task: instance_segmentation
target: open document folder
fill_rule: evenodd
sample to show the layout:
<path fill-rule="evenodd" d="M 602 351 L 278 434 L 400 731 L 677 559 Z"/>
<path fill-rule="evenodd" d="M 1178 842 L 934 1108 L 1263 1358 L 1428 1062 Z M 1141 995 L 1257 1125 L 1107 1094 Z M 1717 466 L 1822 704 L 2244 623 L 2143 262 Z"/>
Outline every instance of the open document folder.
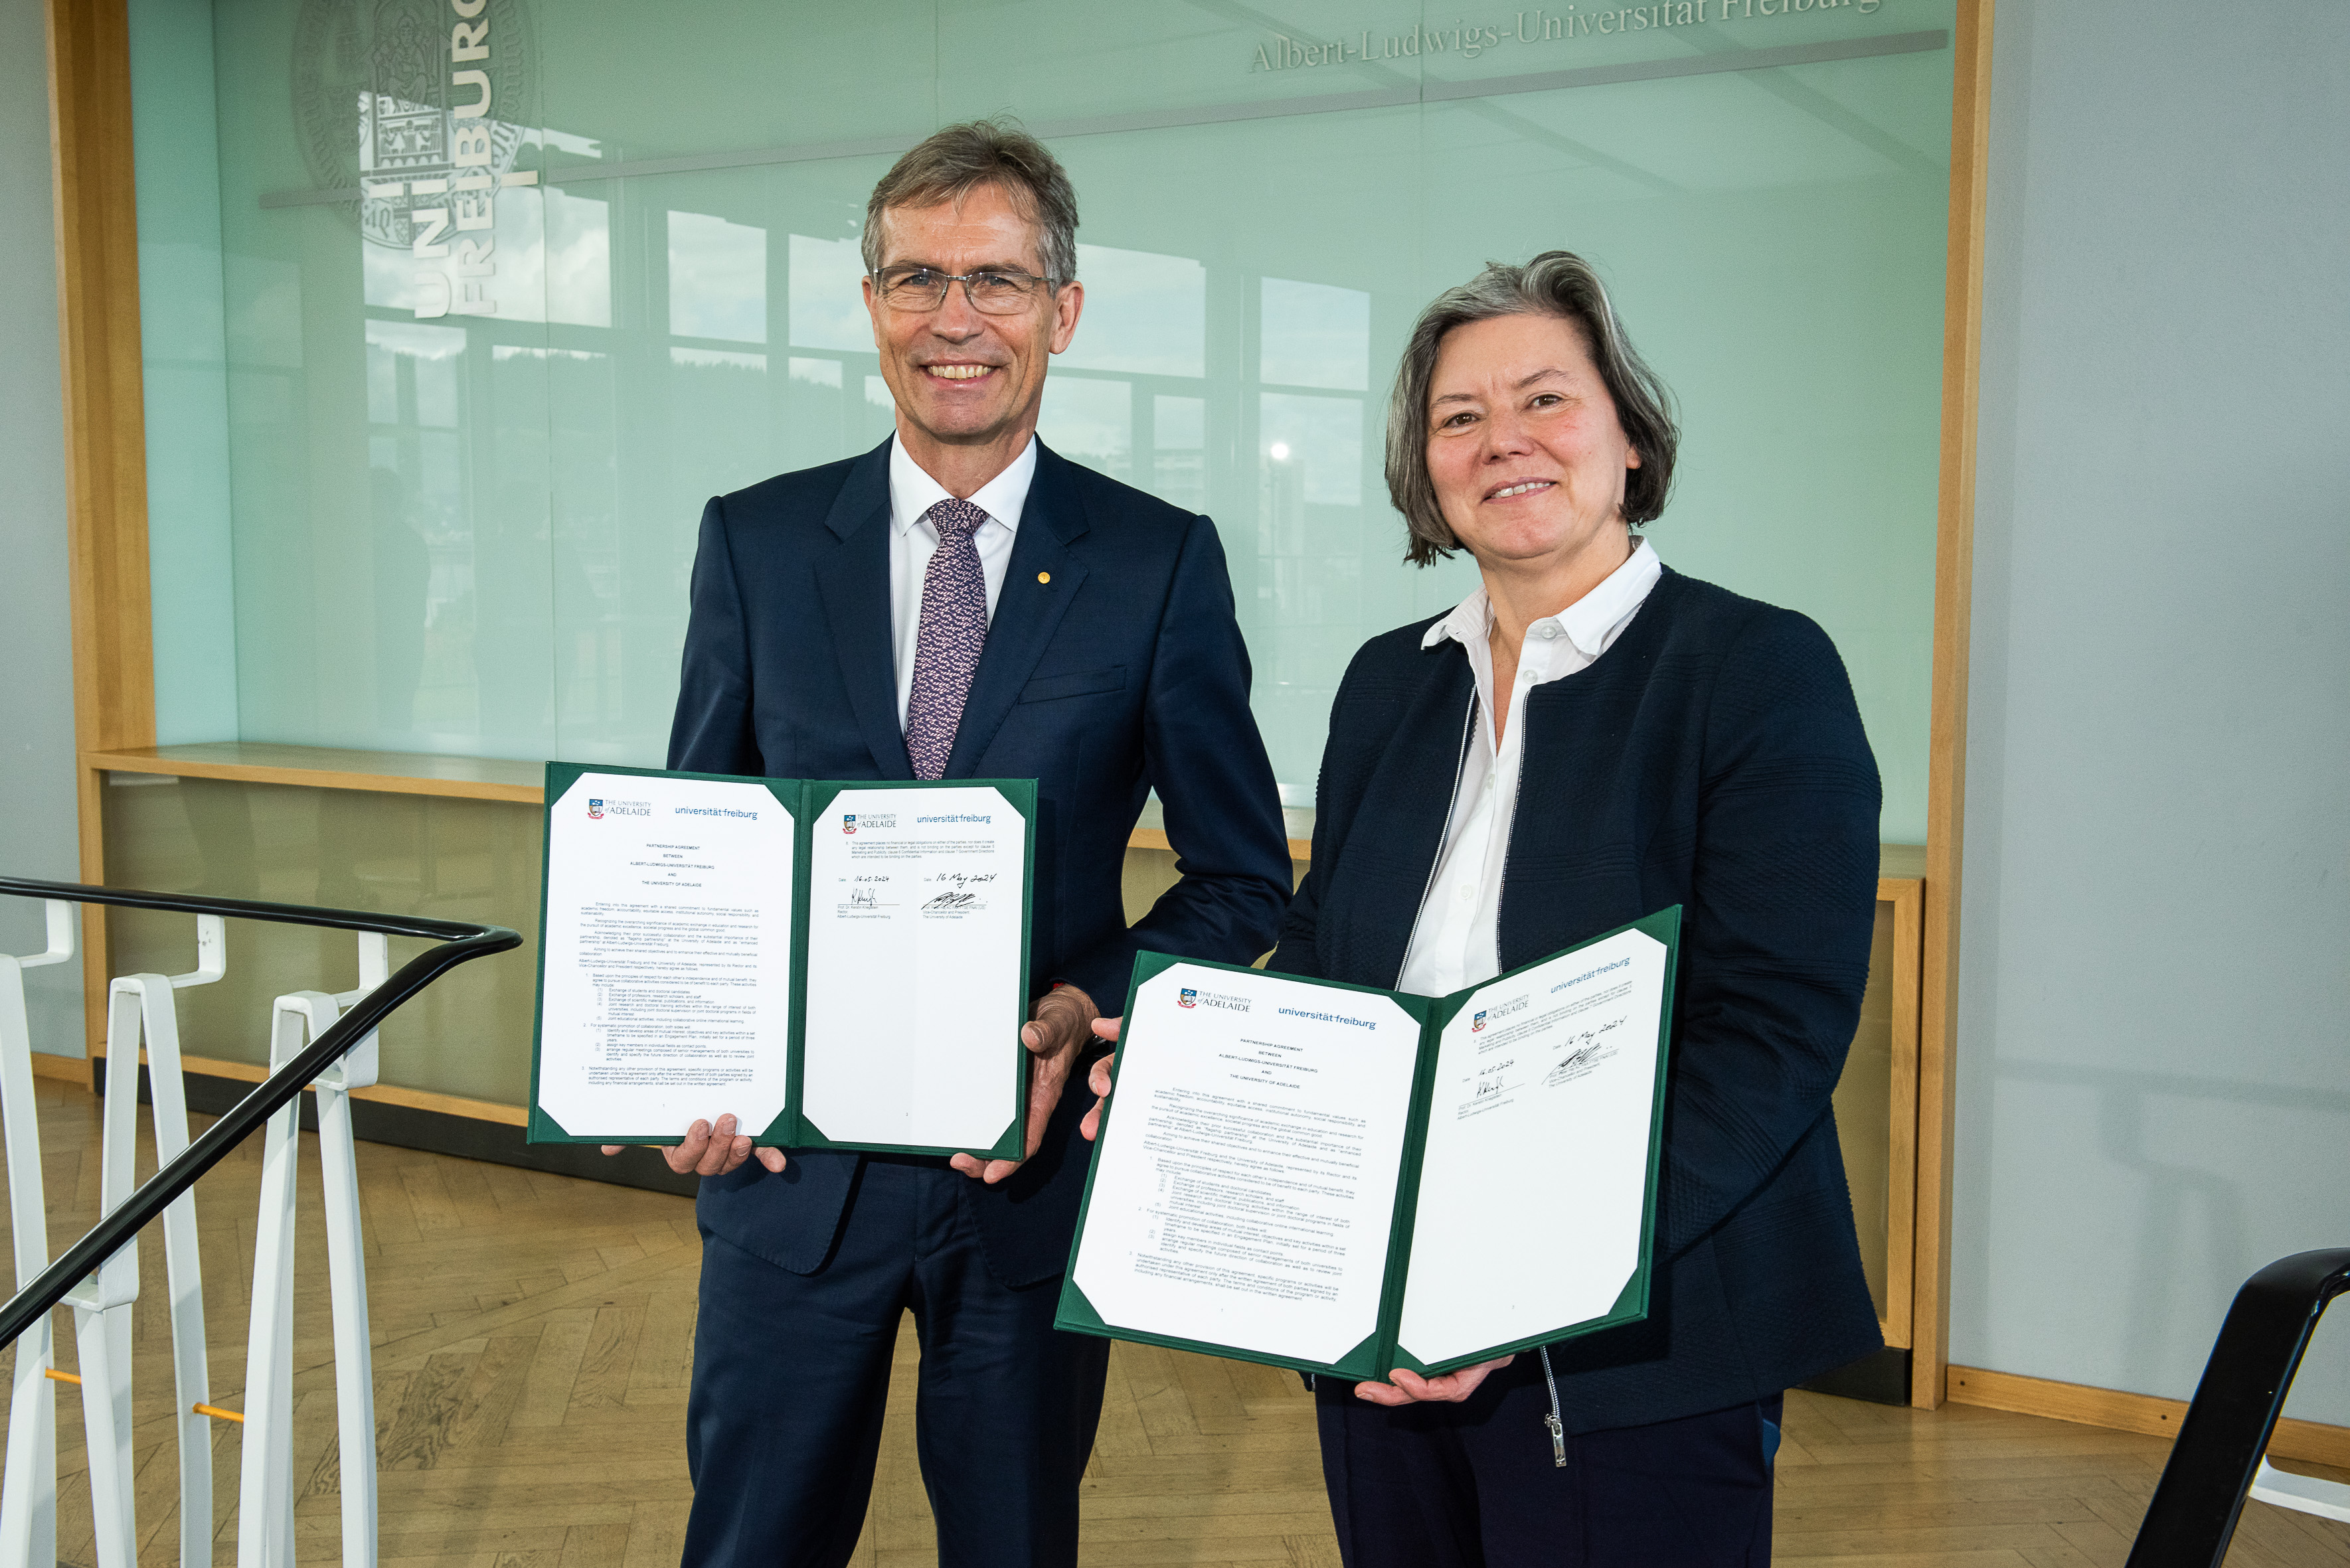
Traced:
<path fill-rule="evenodd" d="M 1020 1157 L 1024 1147 L 1029 918 L 1035 781 L 826 783 L 548 763 L 539 989 L 529 1140 L 677 1144 L 691 1121 L 729 1113 L 763 1145 Z"/>
<path fill-rule="evenodd" d="M 1146 953 L 1140 956 L 1056 1326 L 1354 1378 L 1383 1378 L 1398 1366 L 1430 1375 L 1647 1315 L 1679 906 L 1472 988 L 1439 1000 Z"/>

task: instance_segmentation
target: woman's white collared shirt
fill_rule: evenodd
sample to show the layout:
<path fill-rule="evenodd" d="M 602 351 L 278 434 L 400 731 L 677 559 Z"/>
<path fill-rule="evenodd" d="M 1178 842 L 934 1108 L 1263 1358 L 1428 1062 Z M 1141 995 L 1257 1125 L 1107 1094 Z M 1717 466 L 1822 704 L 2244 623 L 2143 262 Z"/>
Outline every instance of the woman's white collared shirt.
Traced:
<path fill-rule="evenodd" d="M 1482 587 L 1427 631 L 1422 646 L 1430 649 L 1448 638 L 1463 645 L 1474 674 L 1477 698 L 1476 721 L 1464 750 L 1446 836 L 1419 911 L 1398 986 L 1403 992 L 1440 997 L 1498 974 L 1498 909 L 1510 836 L 1520 794 L 1526 696 L 1534 686 L 1573 676 L 1596 661 L 1628 626 L 1661 575 L 1661 562 L 1644 539 L 1621 566 L 1565 612 L 1532 623 L 1523 639 L 1501 742 L 1493 735 L 1494 682 L 1491 642 L 1492 618 L 1489 597 Z"/>

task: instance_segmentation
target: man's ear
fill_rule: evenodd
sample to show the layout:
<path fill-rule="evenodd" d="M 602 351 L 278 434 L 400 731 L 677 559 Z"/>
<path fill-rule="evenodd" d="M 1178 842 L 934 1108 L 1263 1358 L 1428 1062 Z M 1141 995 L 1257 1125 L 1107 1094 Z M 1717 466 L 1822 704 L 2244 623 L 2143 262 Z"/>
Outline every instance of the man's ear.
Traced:
<path fill-rule="evenodd" d="M 1049 350 L 1055 355 L 1065 351 L 1073 339 L 1082 310 L 1084 289 L 1081 282 L 1073 280 L 1062 286 L 1055 299 L 1055 318 Z"/>

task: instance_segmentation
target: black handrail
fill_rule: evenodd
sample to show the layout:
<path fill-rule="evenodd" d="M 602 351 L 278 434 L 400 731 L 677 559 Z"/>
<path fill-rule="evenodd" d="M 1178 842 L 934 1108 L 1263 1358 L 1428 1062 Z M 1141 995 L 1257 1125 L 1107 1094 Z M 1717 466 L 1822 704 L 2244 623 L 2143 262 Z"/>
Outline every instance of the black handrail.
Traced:
<path fill-rule="evenodd" d="M 521 945 L 518 933 L 499 926 L 0 877 L 0 894 L 337 929 L 437 940 L 439 944 L 408 961 L 364 996 L 295 1058 L 238 1102 L 57 1258 L 44 1273 L 0 1307 L 0 1345 L 10 1344 L 60 1303 L 73 1288 L 337 1060 L 377 1029 L 387 1016 L 443 973 L 462 963 Z"/>
<path fill-rule="evenodd" d="M 2126 1568 L 2218 1568 L 2226 1556 L 2247 1495 L 2265 1453 L 2313 1331 L 2332 1298 L 2350 1289 L 2350 1249 L 2329 1249 L 2290 1255 L 2261 1269 L 2243 1283 L 2230 1309 L 2126 1562 Z"/>

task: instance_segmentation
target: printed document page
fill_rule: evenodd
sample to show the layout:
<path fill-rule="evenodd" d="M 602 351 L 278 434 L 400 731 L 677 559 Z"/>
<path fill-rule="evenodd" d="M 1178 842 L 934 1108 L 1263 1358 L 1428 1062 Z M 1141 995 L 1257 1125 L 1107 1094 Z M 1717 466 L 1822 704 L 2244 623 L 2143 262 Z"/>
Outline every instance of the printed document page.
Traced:
<path fill-rule="evenodd" d="M 1104 1321 L 1113 1326 L 1326 1365 L 1336 1363 L 1377 1331 L 1420 1026 L 1388 997 L 1303 983 L 1278 975 L 1176 964 L 1146 981 L 1130 998 L 1109 1130 L 1098 1150 L 1074 1281 Z"/>
<path fill-rule="evenodd" d="M 1668 948 L 1642 931 L 1631 930 L 1482 986 L 1441 1033 L 1398 1344 L 1424 1365 L 1439 1364 L 1607 1315 L 1638 1265 Z"/>
<path fill-rule="evenodd" d="M 1025 819 L 993 786 L 842 791 L 813 822 L 807 978 L 801 1115 L 819 1135 L 833 1141 L 980 1150 L 993 1147 L 1019 1111 L 1017 1027 L 1024 1015 Z"/>
<path fill-rule="evenodd" d="M 589 772 L 572 782 L 549 815 L 538 1106 L 573 1137 L 681 1136 L 692 1120 L 733 1113 L 746 1130 L 764 1129 L 785 1108 L 793 925 L 795 821 L 779 800 L 761 784 Z"/>

